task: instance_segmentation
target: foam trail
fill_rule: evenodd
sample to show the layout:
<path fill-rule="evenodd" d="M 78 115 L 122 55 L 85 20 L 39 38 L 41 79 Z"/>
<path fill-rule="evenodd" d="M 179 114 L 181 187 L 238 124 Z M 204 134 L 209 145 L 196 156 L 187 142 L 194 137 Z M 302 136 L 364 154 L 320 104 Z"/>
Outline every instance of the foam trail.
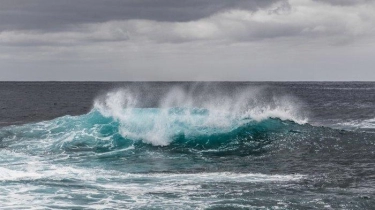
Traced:
<path fill-rule="evenodd" d="M 83 181 L 94 181 L 102 179 L 112 179 L 116 180 L 121 179 L 128 179 L 133 180 L 140 179 L 152 179 L 160 183 L 183 182 L 185 183 L 210 182 L 277 182 L 298 181 L 306 176 L 298 174 L 284 175 L 276 174 L 272 175 L 257 173 L 244 173 L 222 172 L 198 173 L 189 173 L 185 174 L 181 173 L 152 173 L 146 174 L 124 173 L 119 173 L 118 171 L 92 170 L 74 167 L 51 165 L 47 166 L 43 165 L 35 170 L 30 171 L 20 170 L 16 170 L 0 167 L 0 181 L 14 181 L 27 180 L 50 179 L 56 180 L 73 179 L 77 179 Z"/>

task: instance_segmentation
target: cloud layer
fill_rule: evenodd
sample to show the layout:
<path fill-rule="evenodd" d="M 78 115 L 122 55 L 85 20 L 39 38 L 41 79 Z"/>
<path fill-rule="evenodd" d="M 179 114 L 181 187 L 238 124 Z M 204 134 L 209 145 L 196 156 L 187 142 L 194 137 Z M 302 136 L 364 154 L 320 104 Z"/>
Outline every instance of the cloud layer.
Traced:
<path fill-rule="evenodd" d="M 19 30 L 26 29 L 49 30 L 56 30 L 78 24 L 104 22 L 115 20 L 124 20 L 137 19 L 161 21 L 173 22 L 190 21 L 206 17 L 216 13 L 232 9 L 244 9 L 254 11 L 260 8 L 266 7 L 279 0 L 234 0 L 230 1 L 224 0 L 191 0 L 187 1 L 183 0 L 179 1 L 173 0 L 86 0 L 66 0 L 62 1 L 40 0 L 2 0 L 0 10 L 0 30 Z"/>
<path fill-rule="evenodd" d="M 103 71 L 115 71 L 114 75 L 122 74 L 121 78 L 128 80 L 141 79 L 154 80 L 196 80 L 202 78 L 210 80 L 207 63 L 214 63 L 214 66 L 230 66 L 221 64 L 225 58 L 238 72 L 238 78 L 234 77 L 229 80 L 237 80 L 247 75 L 246 80 L 278 80 L 276 70 L 268 79 L 260 72 L 263 68 L 269 71 L 276 66 L 284 65 L 284 70 L 300 68 L 303 64 L 310 65 L 306 60 L 315 59 L 315 64 L 305 69 L 321 69 L 327 66 L 325 59 L 331 56 L 335 63 L 346 62 L 340 61 L 340 57 L 350 56 L 354 51 L 366 58 L 373 52 L 375 29 L 375 2 L 368 0 L 331 0 L 327 1 L 317 0 L 294 0 L 284 1 L 268 0 L 242 1 L 200 0 L 188 1 L 162 0 L 157 1 L 145 0 L 136 1 L 130 0 L 126 1 L 112 0 L 106 1 L 94 0 L 58 1 L 36 0 L 4 0 L 0 9 L 0 51 L 0 60 L 3 64 L 3 68 L 14 68 L 25 69 L 22 63 L 33 63 L 30 68 L 34 71 L 55 71 L 46 69 L 51 62 L 70 61 L 69 68 L 92 68 L 98 60 L 111 62 L 107 68 L 101 65 L 102 70 L 98 69 L 94 80 L 101 80 Z M 241 58 L 244 53 L 249 55 L 260 54 L 270 58 L 277 52 L 290 52 L 280 60 L 259 59 L 250 61 L 234 59 L 232 56 Z M 180 77 L 184 74 L 177 69 L 179 65 L 183 66 L 190 61 L 198 63 L 193 67 L 203 72 L 195 77 L 186 74 L 186 79 Z M 300 63 L 289 59 L 295 55 L 292 48 L 304 55 Z M 226 69 L 219 69 L 218 73 L 224 75 L 213 80 L 226 80 Z M 366 60 L 366 65 L 362 66 L 364 72 L 368 72 L 372 63 Z M 318 53 L 337 53 L 321 58 L 315 57 Z M 151 57 L 146 66 L 139 57 Z M 134 70 L 140 71 L 139 76 L 128 75 Z M 350 71 L 338 69 L 341 64 L 333 71 L 338 73 Z M 317 79 L 325 80 L 322 69 Z M 219 52 L 222 50 L 232 51 L 231 55 Z M 298 76 L 294 80 L 309 80 Z M 81 63 L 88 60 L 93 62 L 85 65 Z M 173 65 L 162 62 L 169 59 Z M 350 78 L 350 74 L 345 73 L 346 78 Z M 354 55 L 355 61 L 361 60 Z M 63 77 L 69 79 L 69 74 Z"/>

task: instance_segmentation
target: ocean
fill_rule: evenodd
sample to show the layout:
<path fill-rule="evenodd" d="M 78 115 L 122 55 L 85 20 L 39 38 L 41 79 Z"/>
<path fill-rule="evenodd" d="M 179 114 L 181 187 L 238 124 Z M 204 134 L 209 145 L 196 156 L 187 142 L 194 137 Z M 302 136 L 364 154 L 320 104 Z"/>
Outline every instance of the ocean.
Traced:
<path fill-rule="evenodd" d="M 115 82 L 0 82 L 0 209 L 375 209 L 375 82 Z"/>

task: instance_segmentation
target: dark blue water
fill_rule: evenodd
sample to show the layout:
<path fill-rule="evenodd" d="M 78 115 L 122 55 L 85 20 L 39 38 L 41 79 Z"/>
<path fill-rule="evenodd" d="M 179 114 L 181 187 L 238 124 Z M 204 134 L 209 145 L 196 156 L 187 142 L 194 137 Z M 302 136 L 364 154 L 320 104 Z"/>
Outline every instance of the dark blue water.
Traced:
<path fill-rule="evenodd" d="M 169 83 L 21 83 L 7 82 L 0 85 L 0 208 L 7 209 L 229 209 L 374 209 L 375 199 L 375 83 Z"/>

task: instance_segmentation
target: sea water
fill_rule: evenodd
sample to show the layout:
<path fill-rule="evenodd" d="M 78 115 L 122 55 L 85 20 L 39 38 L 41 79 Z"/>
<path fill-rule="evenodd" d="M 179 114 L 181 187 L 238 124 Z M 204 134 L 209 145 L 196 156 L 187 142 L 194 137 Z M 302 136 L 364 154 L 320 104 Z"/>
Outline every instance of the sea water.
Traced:
<path fill-rule="evenodd" d="M 375 205 L 375 83 L 143 83 L 51 83 L 0 83 L 0 107 L 1 111 L 0 146 L 0 209 L 245 209 L 372 209 Z"/>

